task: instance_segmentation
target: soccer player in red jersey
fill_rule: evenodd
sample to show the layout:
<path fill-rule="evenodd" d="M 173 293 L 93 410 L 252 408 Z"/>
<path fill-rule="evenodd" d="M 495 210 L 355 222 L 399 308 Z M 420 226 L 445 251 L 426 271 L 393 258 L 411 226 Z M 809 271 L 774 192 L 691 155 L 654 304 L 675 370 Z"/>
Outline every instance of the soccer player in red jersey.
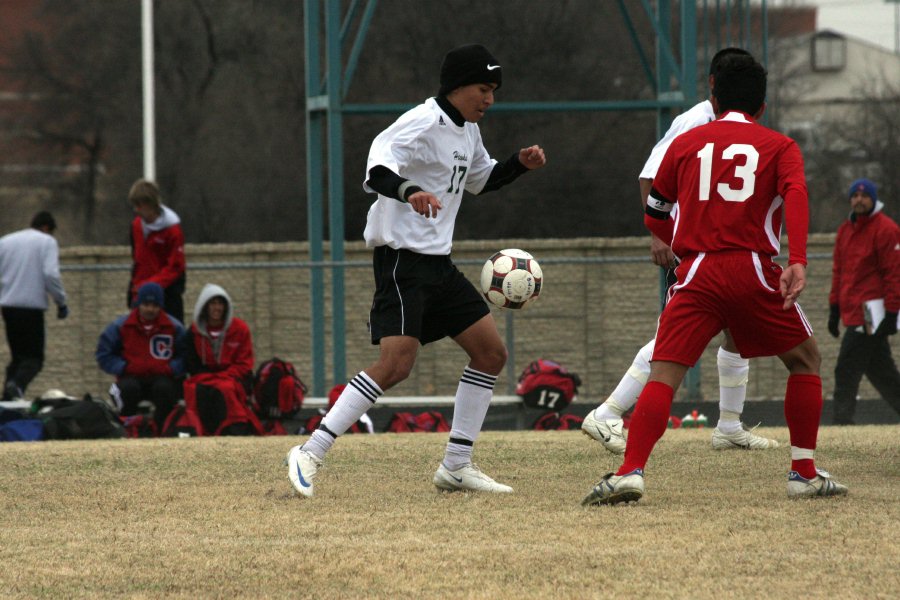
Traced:
<path fill-rule="evenodd" d="M 742 357 L 778 356 L 790 372 L 785 397 L 785 414 L 791 441 L 791 466 L 787 489 L 789 497 L 846 495 L 848 489 L 814 466 L 814 454 L 822 406 L 820 356 L 809 322 L 796 301 L 806 284 L 806 245 L 808 225 L 808 198 L 800 150 L 793 140 L 756 123 L 765 110 L 766 70 L 750 56 L 731 56 L 714 79 L 713 102 L 717 120 L 683 134 L 674 140 L 661 163 L 649 197 L 644 221 L 649 230 L 670 244 L 680 263 L 676 271 L 678 282 L 670 289 L 668 302 L 660 318 L 649 380 L 639 398 L 631 422 L 623 463 L 616 473 L 606 474 L 581 503 L 588 505 L 640 500 L 644 491 L 644 468 L 655 444 L 665 432 L 675 389 L 714 336 L 728 327 Z M 782 220 L 786 225 L 789 242 L 788 266 L 783 269 L 772 259 L 779 254 Z M 675 220 L 668 217 L 677 202 L 679 209 Z"/>

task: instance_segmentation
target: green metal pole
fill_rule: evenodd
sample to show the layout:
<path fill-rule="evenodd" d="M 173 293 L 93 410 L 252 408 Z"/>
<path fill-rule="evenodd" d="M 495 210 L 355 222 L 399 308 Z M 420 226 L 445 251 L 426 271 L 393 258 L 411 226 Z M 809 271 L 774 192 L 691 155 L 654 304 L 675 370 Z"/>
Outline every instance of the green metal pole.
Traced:
<path fill-rule="evenodd" d="M 306 94 L 307 202 L 309 253 L 311 262 L 321 262 L 323 258 L 323 160 L 323 114 L 317 107 L 315 100 L 320 94 L 320 46 L 319 42 L 320 0 L 305 0 L 304 7 Z M 325 396 L 325 386 L 324 279 L 322 267 L 313 267 L 310 271 L 310 296 L 312 379 L 312 395 Z"/>
<path fill-rule="evenodd" d="M 348 89 L 353 77 L 367 32 L 373 17 L 377 4 L 377 0 L 370 0 L 367 4 L 361 20 L 356 38 L 350 52 L 344 72 L 344 78 L 342 90 L 342 101 L 346 96 Z"/>
<path fill-rule="evenodd" d="M 687 109 L 697 103 L 697 68 L 698 40 L 696 28 L 697 18 L 697 7 L 695 2 L 681 2 L 681 58 L 682 62 L 681 77 L 681 89 L 683 94 L 684 108 Z"/>
<path fill-rule="evenodd" d="M 327 117 L 327 131 L 329 220 L 330 258 L 336 264 L 332 268 L 332 383 L 343 383 L 346 379 L 346 358 L 344 267 L 340 264 L 345 260 L 344 243 L 344 204 L 343 171 L 342 114 L 341 110 L 342 96 L 341 25 L 340 12 L 341 2 L 326 2 L 326 53 L 327 75 L 326 93 L 328 98 Z"/>
<path fill-rule="evenodd" d="M 625 4 L 625 0 L 618 0 L 619 8 L 627 29 L 631 38 L 633 46 L 636 50 L 646 76 L 650 84 L 656 93 L 656 84 L 650 63 L 642 46 L 636 29 Z"/>
<path fill-rule="evenodd" d="M 671 65 L 671 61 L 665 59 L 672 56 L 671 23 L 671 11 L 670 0 L 659 0 L 657 7 L 657 13 L 653 26 L 657 34 L 656 54 L 657 74 L 657 97 L 658 101 L 671 97 L 671 79 L 674 73 L 674 69 Z M 668 129 L 673 119 L 671 112 L 668 107 L 658 106 L 657 111 L 657 138 L 661 138 Z"/>

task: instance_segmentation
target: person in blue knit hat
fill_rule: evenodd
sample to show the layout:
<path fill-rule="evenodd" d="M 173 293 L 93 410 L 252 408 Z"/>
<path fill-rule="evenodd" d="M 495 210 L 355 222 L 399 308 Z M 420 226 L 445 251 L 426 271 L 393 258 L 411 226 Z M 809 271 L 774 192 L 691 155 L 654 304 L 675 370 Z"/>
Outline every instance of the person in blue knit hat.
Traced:
<path fill-rule="evenodd" d="M 117 318 L 105 328 L 100 337 L 95 355 L 98 365 L 103 371 L 117 377 L 109 391 L 123 416 L 137 415 L 141 407 L 150 403 L 158 428 L 162 425 L 182 394 L 182 379 L 185 370 L 183 352 L 185 329 L 180 321 L 165 311 L 164 290 L 158 283 L 144 283 L 138 290 L 131 311 Z"/>
<path fill-rule="evenodd" d="M 840 335 L 839 326 L 842 321 L 845 329 L 835 369 L 835 381 L 833 423 L 837 425 L 853 425 L 859 385 L 864 374 L 883 398 L 900 415 L 900 374 L 892 357 L 889 337 L 897 332 L 898 313 L 900 309 L 900 227 L 883 212 L 884 205 L 878 198 L 876 184 L 865 178 L 852 182 L 848 193 L 851 210 L 848 218 L 838 229 L 833 256 L 833 275 L 829 299 L 830 307 L 828 330 L 836 339 Z"/>

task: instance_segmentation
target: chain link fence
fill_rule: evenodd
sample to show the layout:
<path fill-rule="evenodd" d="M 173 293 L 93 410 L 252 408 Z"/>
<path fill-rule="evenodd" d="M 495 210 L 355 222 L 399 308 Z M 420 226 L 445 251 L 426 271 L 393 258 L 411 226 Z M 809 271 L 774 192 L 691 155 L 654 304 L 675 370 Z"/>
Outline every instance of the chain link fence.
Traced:
<path fill-rule="evenodd" d="M 660 297 L 659 269 L 649 262 L 645 238 L 589 238 L 562 240 L 530 240 L 465 241 L 454 244 L 454 260 L 471 281 L 477 282 L 484 260 L 499 248 L 524 248 L 536 257 L 544 269 L 545 286 L 539 301 L 525 311 L 492 311 L 510 351 L 509 366 L 498 380 L 498 393 L 511 395 L 518 374 L 530 361 L 544 357 L 559 361 L 583 378 L 578 400 L 593 403 L 603 401 L 630 364 L 637 350 L 654 336 Z M 187 321 L 202 285 L 211 281 L 225 287 L 235 303 L 235 314 L 247 321 L 253 334 L 257 364 L 275 355 L 294 363 L 305 380 L 310 380 L 312 353 L 324 353 L 329 374 L 336 345 L 331 337 L 330 262 L 310 263 L 306 243 L 264 243 L 236 245 L 187 245 L 188 283 L 184 300 Z M 94 359 L 97 338 L 105 325 L 126 310 L 126 290 L 130 268 L 128 247 L 72 247 L 61 249 L 63 279 L 69 298 L 71 317 L 60 322 L 47 312 L 47 343 L 45 368 L 27 391 L 31 397 L 49 388 L 60 388 L 71 394 L 104 394 L 113 378 L 99 370 Z M 346 261 L 341 263 L 345 277 L 346 361 L 349 377 L 371 364 L 377 358 L 377 347 L 370 344 L 366 321 L 373 288 L 371 253 L 360 243 L 346 244 Z M 816 331 L 823 358 L 822 376 L 826 396 L 831 396 L 838 343 L 826 331 L 833 235 L 813 235 L 810 240 L 809 284 L 800 301 Z M 389 393 L 400 396 L 453 396 L 466 360 L 464 353 L 449 339 L 422 347 L 412 376 Z M 787 372 L 776 358 L 753 359 L 747 396 L 752 400 L 782 398 Z M 310 273 L 312 268 L 325 268 L 325 348 L 311 348 Z M 719 394 L 715 355 L 720 341 L 715 338 L 701 359 L 693 399 L 716 400 Z M 862 397 L 877 397 L 877 393 L 864 382 Z M 8 361 L 8 349 L 0 348 L 0 360 Z M 688 391 L 684 386 L 676 399 L 684 399 Z M 325 389 L 338 382 L 327 381 Z"/>

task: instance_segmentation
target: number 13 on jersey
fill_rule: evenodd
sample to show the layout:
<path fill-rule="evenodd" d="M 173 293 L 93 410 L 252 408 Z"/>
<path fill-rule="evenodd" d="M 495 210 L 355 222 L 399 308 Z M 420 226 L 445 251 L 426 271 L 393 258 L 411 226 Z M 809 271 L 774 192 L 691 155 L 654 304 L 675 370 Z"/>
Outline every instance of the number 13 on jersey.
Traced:
<path fill-rule="evenodd" d="M 737 158 L 744 158 L 743 164 L 734 164 L 734 176 L 741 180 L 741 186 L 736 189 L 725 183 L 719 183 L 716 189 L 717 193 L 726 201 L 735 202 L 744 202 L 754 194 L 759 156 L 758 152 L 751 144 L 731 144 L 721 152 L 721 160 L 733 161 Z M 700 161 L 700 171 L 698 197 L 699 201 L 708 201 L 710 197 L 713 160 L 716 152 L 715 143 L 709 142 L 696 154 Z"/>

